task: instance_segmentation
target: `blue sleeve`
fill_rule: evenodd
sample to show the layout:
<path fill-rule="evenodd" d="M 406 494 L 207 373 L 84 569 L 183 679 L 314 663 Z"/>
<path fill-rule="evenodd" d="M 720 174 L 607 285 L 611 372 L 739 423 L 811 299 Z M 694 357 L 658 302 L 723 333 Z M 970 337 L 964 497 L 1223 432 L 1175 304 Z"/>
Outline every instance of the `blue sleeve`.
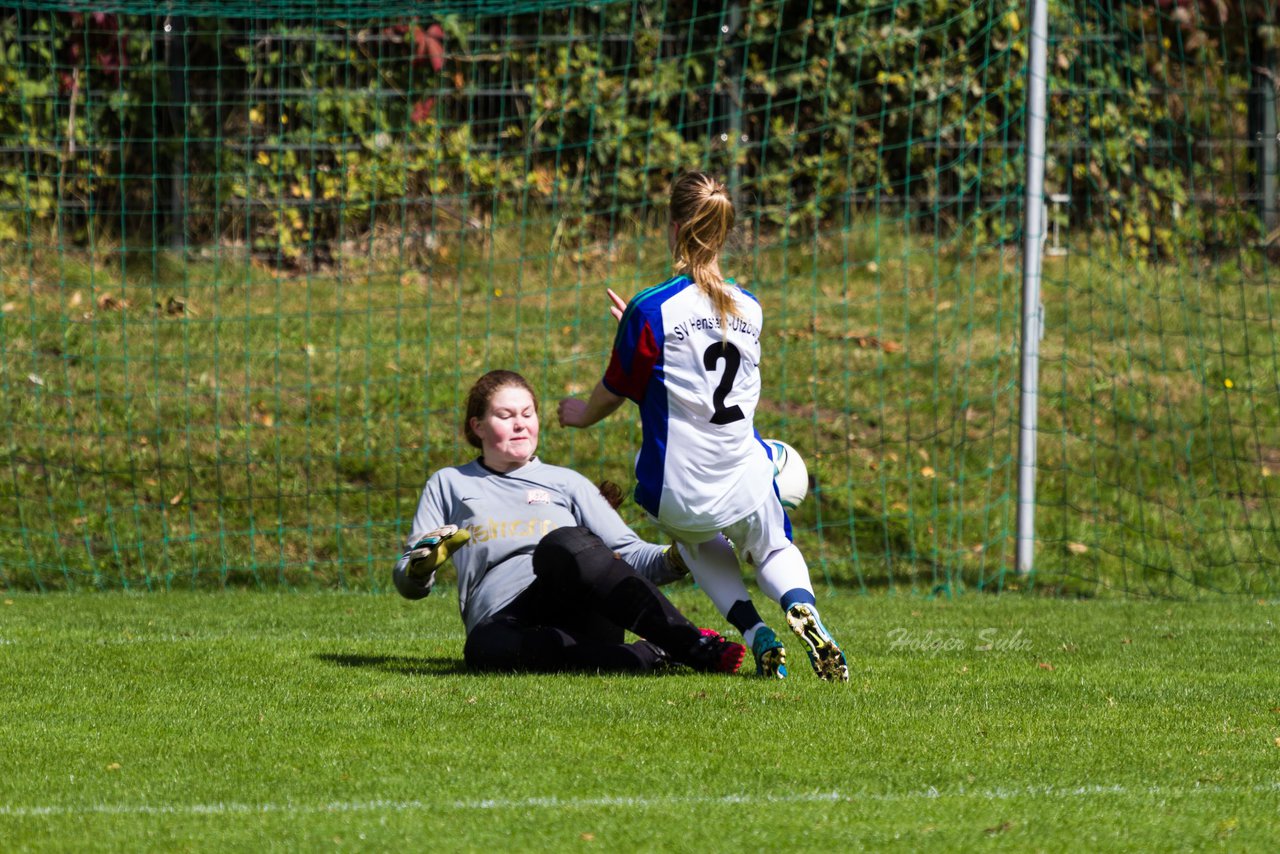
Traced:
<path fill-rule="evenodd" d="M 620 321 L 609 363 L 602 381 L 603 385 L 612 393 L 632 400 L 638 403 L 643 399 L 651 376 L 661 353 L 661 330 L 655 331 L 645 312 L 633 300 Z"/>

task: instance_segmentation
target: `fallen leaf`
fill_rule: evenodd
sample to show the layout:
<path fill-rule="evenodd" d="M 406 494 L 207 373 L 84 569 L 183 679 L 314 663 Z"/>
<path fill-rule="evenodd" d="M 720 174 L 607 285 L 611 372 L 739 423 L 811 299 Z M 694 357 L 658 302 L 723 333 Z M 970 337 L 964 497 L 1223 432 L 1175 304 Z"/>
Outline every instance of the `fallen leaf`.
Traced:
<path fill-rule="evenodd" d="M 45 383 L 43 378 L 33 373 L 28 375 L 28 380 L 34 385 L 38 386 L 43 387 Z"/>
<path fill-rule="evenodd" d="M 984 833 L 990 835 L 994 835 L 1005 832 L 1013 827 L 1013 823 L 1006 821 L 998 825 L 984 829 Z"/>
<path fill-rule="evenodd" d="M 925 466 L 921 469 L 920 473 L 923 477 L 928 478 L 935 478 L 936 474 L 935 470 L 929 466 Z"/>
<path fill-rule="evenodd" d="M 110 294 L 103 294 L 97 301 L 97 305 L 100 310 L 109 311 L 121 310 L 128 307 L 127 301 L 118 299 Z"/>
<path fill-rule="evenodd" d="M 75 308 L 81 305 L 83 298 L 82 292 L 78 290 L 73 293 L 69 299 L 68 306 L 72 308 Z"/>
<path fill-rule="evenodd" d="M 13 313 L 17 308 L 17 303 L 12 301 L 0 305 L 0 312 L 5 313 Z"/>
<path fill-rule="evenodd" d="M 184 492 L 180 492 L 175 495 L 169 499 L 169 503 L 171 506 L 175 506 L 180 503 L 184 496 Z"/>
<path fill-rule="evenodd" d="M 1067 543 L 1067 549 L 1071 554 L 1075 554 L 1077 555 L 1087 553 L 1089 550 L 1085 544 L 1076 542 Z"/>
<path fill-rule="evenodd" d="M 589 832 L 585 832 L 579 835 L 583 841 L 590 842 L 595 839 L 595 835 Z"/>
<path fill-rule="evenodd" d="M 117 762 L 113 762 L 106 766 L 106 770 L 112 771 L 121 769 L 121 764 Z"/>
<path fill-rule="evenodd" d="M 1036 665 L 1040 669 L 1049 671 L 1053 671 L 1057 668 L 1049 662 L 1040 662 Z"/>
<path fill-rule="evenodd" d="M 865 350 L 881 350 L 887 353 L 896 353 L 902 351 L 902 344 L 890 341 L 882 341 L 874 335 L 865 335 L 854 332 L 847 332 L 840 337 L 852 342 Z"/>

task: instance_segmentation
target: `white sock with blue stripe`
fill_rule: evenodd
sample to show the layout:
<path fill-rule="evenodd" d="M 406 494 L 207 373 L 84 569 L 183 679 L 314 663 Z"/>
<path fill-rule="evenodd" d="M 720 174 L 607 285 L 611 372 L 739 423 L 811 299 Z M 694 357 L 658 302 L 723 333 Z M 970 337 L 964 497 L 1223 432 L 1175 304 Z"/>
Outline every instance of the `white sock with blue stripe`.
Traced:
<path fill-rule="evenodd" d="M 806 602 L 812 605 L 816 602 L 806 562 L 800 550 L 793 544 L 772 554 L 758 567 L 757 578 L 761 590 L 771 599 L 781 605 L 784 611 L 798 602 Z"/>

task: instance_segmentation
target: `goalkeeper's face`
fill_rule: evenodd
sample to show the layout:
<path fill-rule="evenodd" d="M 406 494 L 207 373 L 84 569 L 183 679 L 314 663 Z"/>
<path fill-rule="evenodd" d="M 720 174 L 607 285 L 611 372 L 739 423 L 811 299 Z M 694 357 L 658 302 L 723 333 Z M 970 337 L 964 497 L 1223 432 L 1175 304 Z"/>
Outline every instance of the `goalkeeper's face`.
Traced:
<path fill-rule="evenodd" d="M 484 416 L 471 422 L 472 429 L 481 441 L 485 465 L 497 471 L 510 471 L 528 462 L 536 452 L 539 429 L 539 421 L 536 405 L 531 394 L 524 388 L 509 386 L 497 390 L 491 398 Z"/>

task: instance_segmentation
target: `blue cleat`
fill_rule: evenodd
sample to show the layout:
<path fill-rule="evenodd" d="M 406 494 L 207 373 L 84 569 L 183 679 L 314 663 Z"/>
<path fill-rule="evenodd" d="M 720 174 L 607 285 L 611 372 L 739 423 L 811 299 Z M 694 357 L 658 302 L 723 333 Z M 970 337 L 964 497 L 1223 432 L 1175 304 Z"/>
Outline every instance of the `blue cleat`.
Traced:
<path fill-rule="evenodd" d="M 756 665 L 756 674 L 761 677 L 773 679 L 784 679 L 787 675 L 785 660 L 786 654 L 784 645 L 780 642 L 773 630 L 766 626 L 762 626 L 756 632 L 752 646 L 752 651 Z"/>

